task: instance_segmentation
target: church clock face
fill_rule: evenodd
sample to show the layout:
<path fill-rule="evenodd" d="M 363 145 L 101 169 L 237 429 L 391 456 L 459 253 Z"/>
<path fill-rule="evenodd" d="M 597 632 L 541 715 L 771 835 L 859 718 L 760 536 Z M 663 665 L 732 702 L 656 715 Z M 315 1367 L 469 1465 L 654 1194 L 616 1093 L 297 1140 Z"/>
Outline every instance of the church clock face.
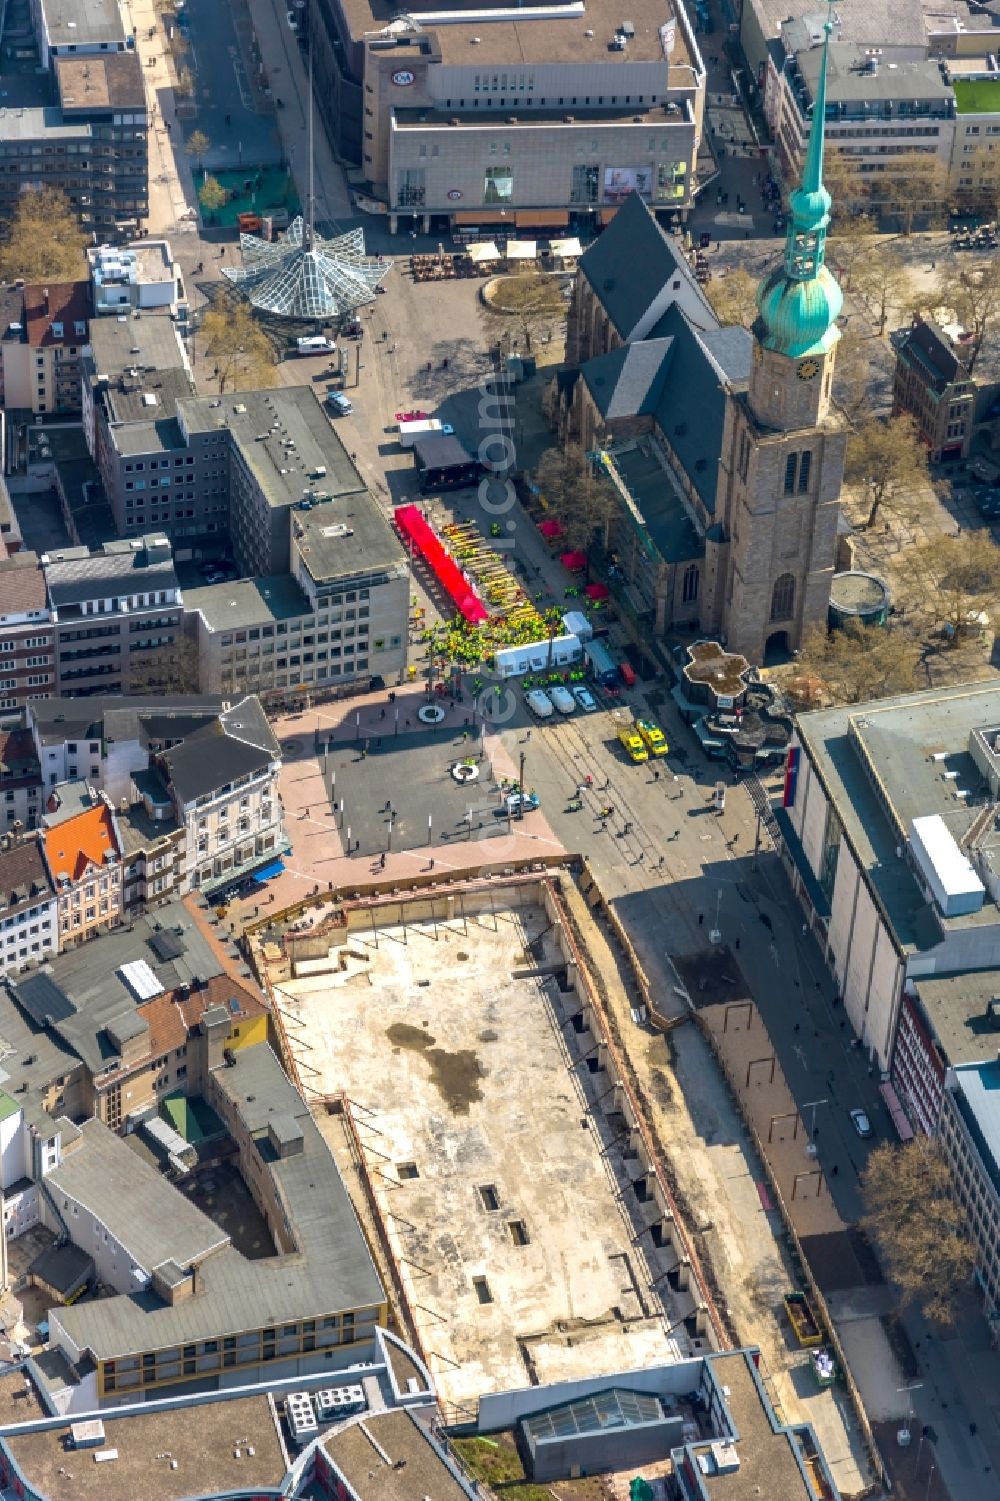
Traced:
<path fill-rule="evenodd" d="M 797 375 L 799 380 L 806 381 L 812 380 L 818 373 L 820 368 L 819 364 L 816 360 L 808 359 L 801 362 L 797 368 Z"/>

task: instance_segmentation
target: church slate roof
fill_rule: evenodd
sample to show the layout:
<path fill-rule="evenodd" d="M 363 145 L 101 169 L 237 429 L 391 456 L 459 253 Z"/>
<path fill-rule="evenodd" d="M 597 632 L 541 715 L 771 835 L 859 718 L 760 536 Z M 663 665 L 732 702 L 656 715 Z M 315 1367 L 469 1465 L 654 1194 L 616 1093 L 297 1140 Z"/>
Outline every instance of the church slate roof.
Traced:
<path fill-rule="evenodd" d="M 611 225 L 584 252 L 579 264 L 620 337 L 627 340 L 640 322 L 665 283 L 679 273 L 690 280 L 690 269 L 677 255 L 655 219 L 638 194 L 630 194 L 617 211 Z"/>
<path fill-rule="evenodd" d="M 640 415 L 653 415 L 709 514 L 714 511 L 718 464 L 723 434 L 727 385 L 740 385 L 749 379 L 752 361 L 752 338 L 748 331 L 739 327 L 704 331 L 696 329 L 675 304 L 657 324 L 657 337 L 620 348 L 585 363 L 580 371 L 600 412 L 608 420 Z"/>

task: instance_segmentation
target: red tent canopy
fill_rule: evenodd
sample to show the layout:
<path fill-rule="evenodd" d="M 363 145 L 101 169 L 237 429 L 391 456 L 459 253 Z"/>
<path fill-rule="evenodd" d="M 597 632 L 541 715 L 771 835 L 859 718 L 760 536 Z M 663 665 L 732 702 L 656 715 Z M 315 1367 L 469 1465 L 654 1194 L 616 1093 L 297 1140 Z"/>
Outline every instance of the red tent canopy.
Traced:
<path fill-rule="evenodd" d="M 560 521 L 556 519 L 548 519 L 538 523 L 538 531 L 543 538 L 550 540 L 560 537 L 563 533 L 563 527 Z"/>
<path fill-rule="evenodd" d="M 586 553 L 576 550 L 560 554 L 560 561 L 567 570 L 574 572 L 584 571 L 587 566 L 587 562 Z"/>
<path fill-rule="evenodd" d="M 396 508 L 394 514 L 395 523 L 401 534 L 430 566 L 438 581 L 469 623 L 478 624 L 488 618 L 488 613 L 459 566 L 436 535 L 417 506 L 409 505 Z"/>
<path fill-rule="evenodd" d="M 606 585 L 599 583 L 593 583 L 586 586 L 584 591 L 587 597 L 593 600 L 606 600 L 609 596 L 609 590 Z"/>

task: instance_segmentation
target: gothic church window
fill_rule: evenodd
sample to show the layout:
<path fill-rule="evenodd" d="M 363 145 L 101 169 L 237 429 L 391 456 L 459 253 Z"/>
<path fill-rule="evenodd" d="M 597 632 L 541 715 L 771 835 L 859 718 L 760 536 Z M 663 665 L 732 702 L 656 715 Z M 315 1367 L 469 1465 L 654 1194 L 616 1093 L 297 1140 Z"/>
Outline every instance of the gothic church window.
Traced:
<path fill-rule="evenodd" d="M 682 603 L 692 603 L 697 600 L 699 591 L 700 573 L 697 564 L 690 564 L 684 573 L 682 584 Z"/>
<path fill-rule="evenodd" d="M 779 576 L 775 581 L 772 592 L 770 618 L 772 622 L 788 619 L 793 615 L 795 594 L 795 577 L 790 573 L 786 573 Z"/>

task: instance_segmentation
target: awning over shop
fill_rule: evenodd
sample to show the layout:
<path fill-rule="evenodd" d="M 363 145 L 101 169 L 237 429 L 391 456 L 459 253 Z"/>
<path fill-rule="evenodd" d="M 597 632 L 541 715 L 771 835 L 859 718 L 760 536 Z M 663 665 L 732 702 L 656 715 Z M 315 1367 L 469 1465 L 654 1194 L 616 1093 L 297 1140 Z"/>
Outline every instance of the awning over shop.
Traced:
<path fill-rule="evenodd" d="M 553 540 L 561 536 L 563 532 L 563 527 L 561 522 L 553 517 L 542 521 L 538 525 L 538 530 L 541 536 L 548 540 Z"/>
<path fill-rule="evenodd" d="M 593 583 L 586 586 L 585 591 L 586 596 L 595 601 L 608 599 L 610 591 L 607 586 L 601 583 Z"/>
<path fill-rule="evenodd" d="M 481 225 L 498 225 L 504 222 L 504 217 L 499 210 L 479 209 L 481 210 L 463 210 L 455 211 L 452 217 L 456 225 L 476 226 Z"/>
<path fill-rule="evenodd" d="M 615 206 L 613 207 L 606 207 L 599 209 L 600 224 L 605 225 L 609 224 L 617 212 L 619 207 Z"/>
<path fill-rule="evenodd" d="M 537 246 L 535 241 L 508 240 L 506 248 L 506 259 L 511 260 L 527 260 L 536 258 Z"/>
<path fill-rule="evenodd" d="M 566 260 L 578 258 L 582 253 L 582 247 L 579 238 L 569 237 L 550 241 L 550 249 L 553 256 Z"/>
<path fill-rule="evenodd" d="M 253 872 L 253 878 L 258 881 L 265 881 L 276 878 L 284 873 L 285 867 L 283 862 L 280 858 Z"/>
<path fill-rule="evenodd" d="M 466 253 L 476 265 L 500 260 L 500 253 L 494 241 L 488 241 L 468 245 Z"/>
<path fill-rule="evenodd" d="M 560 561 L 565 568 L 572 572 L 584 571 L 587 566 L 586 554 L 579 550 L 573 550 L 560 555 Z"/>
<path fill-rule="evenodd" d="M 901 1141 L 906 1142 L 912 1139 L 914 1134 L 893 1086 L 887 1082 L 880 1084 L 880 1091 L 889 1110 L 894 1126 Z"/>
<path fill-rule="evenodd" d="M 518 228 L 557 228 L 566 226 L 569 221 L 568 211 L 562 211 L 547 209 L 515 210 L 515 223 Z"/>

